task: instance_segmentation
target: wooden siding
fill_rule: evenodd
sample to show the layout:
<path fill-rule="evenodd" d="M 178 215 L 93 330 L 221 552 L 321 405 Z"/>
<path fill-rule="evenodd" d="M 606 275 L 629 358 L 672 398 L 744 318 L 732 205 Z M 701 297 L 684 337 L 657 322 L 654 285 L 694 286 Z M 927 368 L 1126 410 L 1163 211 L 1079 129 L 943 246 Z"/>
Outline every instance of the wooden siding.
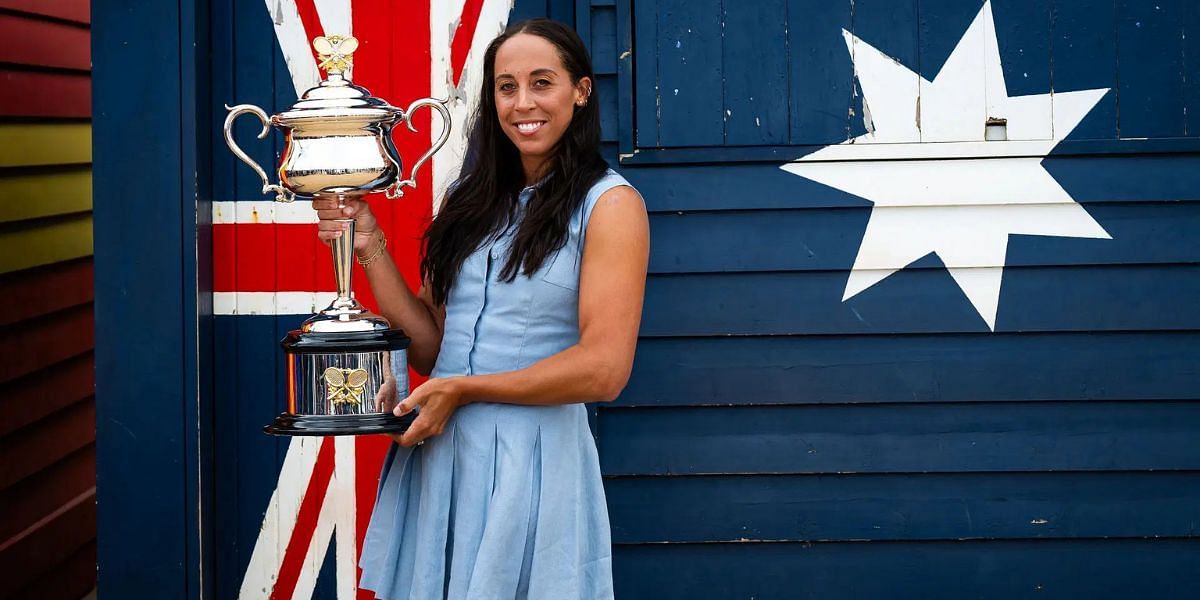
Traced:
<path fill-rule="evenodd" d="M 604 115 L 611 159 L 641 191 L 651 212 L 651 263 L 641 338 L 631 380 L 617 402 L 597 409 L 596 428 L 612 523 L 617 598 L 1003 597 L 1045 592 L 1058 596 L 1179 595 L 1200 563 L 1194 522 L 1200 515 L 1199 320 L 1194 316 L 1200 270 L 1200 156 L 1195 123 L 1196 85 L 1188 69 L 1200 29 L 1200 9 L 1186 2 L 1035 0 L 991 2 L 1010 96 L 1092 88 L 1113 88 L 1041 166 L 1111 235 L 1111 241 L 1013 235 L 1003 260 L 1004 274 L 994 332 L 988 329 L 936 254 L 926 255 L 853 298 L 841 297 L 871 216 L 905 213 L 915 219 L 965 207 L 875 207 L 866 199 L 779 170 L 786 161 L 866 133 L 864 94 L 842 30 L 865 39 L 925 79 L 933 79 L 984 3 L 936 0 L 770 1 L 745 6 L 727 1 L 583 0 L 579 18 L 597 64 L 614 66 L 617 114 Z M 956 160 L 993 148 L 950 139 L 940 158 Z M 897 150 L 878 150 L 863 177 L 883 177 Z"/>
<path fill-rule="evenodd" d="M 80 599 L 96 586 L 95 432 L 91 183 L 89 3 L 0 0 L 0 140 L 0 296 L 6 300 L 0 323 L 0 381 L 8 391 L 0 397 L 0 514 L 0 597 Z"/>

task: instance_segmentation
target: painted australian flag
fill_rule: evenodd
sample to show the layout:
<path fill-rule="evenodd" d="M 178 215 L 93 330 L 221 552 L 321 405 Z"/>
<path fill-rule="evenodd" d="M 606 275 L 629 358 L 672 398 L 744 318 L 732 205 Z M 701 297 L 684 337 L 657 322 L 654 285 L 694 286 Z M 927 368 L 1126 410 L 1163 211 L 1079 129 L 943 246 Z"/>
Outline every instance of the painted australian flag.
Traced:
<path fill-rule="evenodd" d="M 1186 596 L 1200 567 L 1200 164 L 1200 4 L 1188 0 L 586 0 L 571 2 L 488 0 L 269 0 L 226 3 L 215 35 L 226 40 L 228 72 L 214 81 L 214 104 L 252 102 L 278 113 L 320 78 L 308 41 L 320 34 L 351 33 L 362 40 L 352 77 L 398 106 L 428 95 L 454 98 L 457 133 L 404 201 L 374 201 L 406 279 L 415 281 L 419 236 L 463 156 L 461 128 L 480 85 L 482 49 L 507 22 L 546 15 L 574 24 L 593 54 L 607 159 L 639 188 L 651 213 L 652 252 L 644 315 L 633 375 L 622 397 L 593 411 L 610 512 L 617 598 L 1008 597 L 1042 593 L 1057 597 Z M 256 176 L 232 159 L 215 131 L 214 279 L 220 365 L 218 391 L 218 596 L 254 598 L 370 597 L 356 589 L 356 563 L 386 440 L 341 438 L 276 441 L 259 431 L 282 407 L 280 337 L 326 302 L 333 285 L 327 250 L 316 241 L 310 208 L 267 203 Z M 417 134 L 398 132 L 395 140 L 408 165 L 428 147 L 439 126 L 420 114 Z M 279 140 L 251 152 L 262 165 L 275 162 Z M 237 138 L 249 149 L 257 128 L 241 122 Z M 358 297 L 373 302 L 359 275 Z"/>

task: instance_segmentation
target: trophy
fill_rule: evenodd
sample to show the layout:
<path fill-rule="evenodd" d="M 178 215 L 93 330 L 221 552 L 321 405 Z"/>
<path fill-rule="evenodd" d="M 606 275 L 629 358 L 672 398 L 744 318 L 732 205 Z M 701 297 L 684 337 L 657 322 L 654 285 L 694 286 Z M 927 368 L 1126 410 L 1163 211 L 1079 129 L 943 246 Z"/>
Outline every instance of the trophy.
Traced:
<path fill-rule="evenodd" d="M 402 111 L 349 81 L 347 71 L 358 43 L 354 37 L 316 37 L 314 44 L 327 78 L 308 91 L 287 111 L 270 116 L 257 106 L 246 104 L 230 107 L 224 126 L 224 138 L 235 156 L 252 168 L 263 181 L 262 193 L 274 193 L 278 203 L 331 196 L 343 205 L 345 200 L 381 190 L 389 199 L 401 198 L 405 187 L 416 187 L 416 172 L 446 142 L 450 132 L 450 115 L 444 101 L 428 98 L 417 100 Z M 351 286 L 355 221 L 346 218 L 343 235 L 331 243 L 337 294 L 331 305 L 311 317 L 280 341 L 287 356 L 287 410 L 263 430 L 275 435 L 353 435 L 404 431 L 416 416 L 395 417 L 389 409 L 408 395 L 408 368 L 406 352 L 410 339 L 383 317 L 368 310 L 355 299 Z M 233 141 L 232 126 L 237 117 L 247 113 L 255 115 L 264 125 L 257 138 L 266 138 L 272 124 L 282 130 L 285 142 L 278 169 L 279 184 L 270 184 L 266 173 Z M 439 140 L 415 162 L 410 179 L 403 179 L 401 160 L 391 138 L 392 127 L 401 122 L 416 133 L 411 114 L 423 106 L 439 111 L 445 123 Z"/>

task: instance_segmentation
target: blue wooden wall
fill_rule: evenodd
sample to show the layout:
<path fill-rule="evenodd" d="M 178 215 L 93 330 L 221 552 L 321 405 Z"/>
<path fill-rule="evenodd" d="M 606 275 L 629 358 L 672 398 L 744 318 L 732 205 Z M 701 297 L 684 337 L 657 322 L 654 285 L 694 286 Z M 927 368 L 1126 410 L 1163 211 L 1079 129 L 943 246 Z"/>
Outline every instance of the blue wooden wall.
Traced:
<path fill-rule="evenodd" d="M 1095 88 L 1113 88 L 1041 165 L 1113 238 L 1109 240 L 1013 235 L 1009 241 L 995 331 L 990 331 L 935 255 L 929 255 L 845 302 L 841 297 L 872 209 L 870 201 L 779 170 L 782 163 L 865 133 L 862 91 L 841 31 L 845 29 L 932 81 L 983 4 L 982 0 L 773 0 L 758 2 L 647 0 L 581 1 L 578 19 L 598 66 L 610 158 L 641 191 L 651 212 L 652 252 L 641 340 L 630 385 L 615 403 L 598 407 L 597 432 L 611 513 L 618 598 L 985 597 L 1181 597 L 1193 589 L 1200 562 L 1195 526 L 1200 510 L 1200 316 L 1200 239 L 1199 5 L 1183 1 L 993 0 L 995 25 L 1009 96 Z"/>

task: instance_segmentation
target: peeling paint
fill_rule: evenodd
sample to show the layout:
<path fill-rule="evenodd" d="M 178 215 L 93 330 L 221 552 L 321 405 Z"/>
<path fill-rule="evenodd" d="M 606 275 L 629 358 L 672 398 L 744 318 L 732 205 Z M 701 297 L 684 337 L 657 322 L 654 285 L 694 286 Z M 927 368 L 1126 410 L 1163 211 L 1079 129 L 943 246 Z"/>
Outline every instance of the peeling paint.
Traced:
<path fill-rule="evenodd" d="M 631 57 L 631 51 L 627 49 L 619 55 L 619 60 L 624 60 Z"/>

